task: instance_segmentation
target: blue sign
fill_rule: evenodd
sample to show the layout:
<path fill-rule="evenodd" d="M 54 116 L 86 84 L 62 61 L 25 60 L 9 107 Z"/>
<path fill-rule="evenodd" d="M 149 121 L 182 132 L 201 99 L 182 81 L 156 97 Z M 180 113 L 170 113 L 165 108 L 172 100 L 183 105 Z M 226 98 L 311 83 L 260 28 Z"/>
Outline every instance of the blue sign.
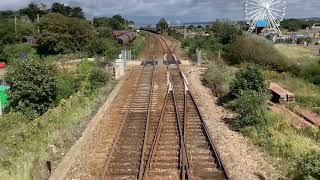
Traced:
<path fill-rule="evenodd" d="M 258 20 L 256 23 L 256 27 L 263 27 L 263 28 L 268 26 L 269 24 L 267 20 Z"/>

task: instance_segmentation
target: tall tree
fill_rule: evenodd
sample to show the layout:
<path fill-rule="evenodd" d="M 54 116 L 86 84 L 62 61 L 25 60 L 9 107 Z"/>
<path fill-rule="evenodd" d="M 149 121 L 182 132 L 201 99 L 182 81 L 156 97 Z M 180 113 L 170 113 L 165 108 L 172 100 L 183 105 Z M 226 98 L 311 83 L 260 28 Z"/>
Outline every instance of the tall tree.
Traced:
<path fill-rule="evenodd" d="M 75 7 L 73 8 L 60 3 L 53 3 L 51 8 L 51 12 L 59 13 L 65 16 L 72 17 L 80 18 L 81 19 L 85 19 L 84 13 L 82 9 L 80 8 L 82 7 Z"/>
<path fill-rule="evenodd" d="M 109 25 L 112 29 L 116 30 L 120 30 L 125 29 L 125 25 L 126 21 L 123 17 L 119 15 L 117 15 L 113 16 L 111 19 L 110 17 Z"/>
<path fill-rule="evenodd" d="M 41 33 L 38 40 L 38 45 L 39 51 L 43 54 L 50 54 L 67 53 L 80 51 L 84 49 L 86 45 L 95 35 L 95 34 L 91 26 L 87 21 L 76 18 L 72 18 L 64 16 L 58 13 L 51 13 L 42 17 L 39 25 L 40 27 Z"/>
<path fill-rule="evenodd" d="M 85 19 L 84 13 L 82 9 L 79 7 L 74 7 L 71 11 L 71 12 L 70 16 L 73 17 L 80 18 L 81 19 Z"/>
<path fill-rule="evenodd" d="M 157 24 L 156 27 L 162 31 L 167 31 L 169 27 L 169 25 L 167 21 L 163 18 L 161 18 Z"/>
<path fill-rule="evenodd" d="M 41 13 L 41 11 L 37 4 L 33 3 L 30 3 L 28 6 L 28 7 L 21 9 L 20 8 L 20 13 L 21 15 L 25 15 L 28 16 L 31 21 L 34 22 L 34 21 L 37 17 L 38 16 L 36 15 Z"/>

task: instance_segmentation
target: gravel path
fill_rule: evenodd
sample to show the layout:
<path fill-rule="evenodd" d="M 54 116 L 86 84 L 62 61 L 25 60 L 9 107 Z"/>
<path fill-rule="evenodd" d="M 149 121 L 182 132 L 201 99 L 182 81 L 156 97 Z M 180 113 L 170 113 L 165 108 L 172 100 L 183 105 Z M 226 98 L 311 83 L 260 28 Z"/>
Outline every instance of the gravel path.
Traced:
<path fill-rule="evenodd" d="M 188 66 L 183 68 L 191 87 L 192 92 L 194 95 L 205 120 L 206 120 L 212 135 L 214 136 L 215 141 L 227 168 L 230 173 L 232 179 L 241 179 L 245 180 L 252 179 L 277 179 L 281 177 L 281 173 L 271 162 L 270 157 L 260 151 L 252 144 L 248 138 L 242 136 L 240 133 L 230 130 L 227 124 L 222 119 L 233 117 L 232 113 L 222 107 L 215 104 L 217 99 L 213 96 L 210 90 L 201 84 L 200 77 L 204 70 L 203 68 L 192 67 Z"/>

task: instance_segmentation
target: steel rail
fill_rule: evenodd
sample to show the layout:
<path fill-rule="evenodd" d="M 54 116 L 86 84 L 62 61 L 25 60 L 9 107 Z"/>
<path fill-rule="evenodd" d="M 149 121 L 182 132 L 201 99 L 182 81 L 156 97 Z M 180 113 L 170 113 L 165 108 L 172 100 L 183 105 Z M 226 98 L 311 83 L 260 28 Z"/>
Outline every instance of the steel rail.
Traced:
<path fill-rule="evenodd" d="M 145 158 L 144 154 L 146 147 L 146 143 L 148 135 L 149 123 L 151 111 L 152 103 L 152 99 L 154 83 L 154 73 L 155 67 L 154 69 L 154 64 L 153 62 L 152 78 L 150 92 L 148 93 L 150 93 L 148 101 L 149 101 L 148 106 L 147 117 L 145 129 L 145 135 L 144 137 L 142 150 L 140 162 L 139 172 L 138 176 L 138 180 L 139 180 L 143 179 L 144 171 L 144 158 Z"/>
<path fill-rule="evenodd" d="M 158 123 L 156 132 L 152 145 L 150 153 L 147 161 L 146 168 L 147 170 L 151 169 L 152 165 L 152 161 L 154 157 L 156 148 L 157 146 L 157 142 L 159 141 L 161 132 L 160 132 L 162 127 L 162 123 L 165 115 L 168 99 L 169 93 L 169 87 L 168 85 L 167 92 L 165 98 L 164 104 L 162 108 L 161 115 Z"/>
<path fill-rule="evenodd" d="M 176 117 L 178 122 L 178 126 L 180 138 L 180 151 L 181 163 L 180 161 L 181 176 L 182 180 L 184 180 L 189 177 L 188 167 L 187 164 L 188 162 L 186 148 L 184 140 L 184 138 L 181 126 L 180 113 L 178 108 L 177 101 L 174 88 L 173 86 L 172 90 L 174 102 L 174 104 L 176 112 Z"/>
<path fill-rule="evenodd" d="M 120 137 L 124 125 L 126 120 L 129 113 L 129 111 L 132 106 L 134 97 L 135 97 L 136 93 L 140 83 L 141 83 L 142 77 L 144 70 L 144 66 L 141 70 L 138 82 L 137 83 L 131 98 L 130 97 L 130 102 L 128 108 L 127 106 L 126 111 L 124 117 L 122 118 L 120 127 L 118 131 L 114 140 L 113 141 L 111 149 L 109 153 L 102 171 L 100 175 L 100 180 L 104 180 L 105 179 L 105 175 L 107 171 L 109 165 L 113 154 L 115 150 L 116 146 L 117 143 Z"/>
<path fill-rule="evenodd" d="M 141 70 L 138 82 L 136 84 L 136 88 L 135 86 L 131 99 L 130 97 L 129 105 L 126 109 L 126 111 L 124 117 L 122 118 L 120 127 L 118 131 L 114 140 L 113 141 L 111 149 L 109 153 L 102 171 L 100 175 L 101 180 L 105 179 L 105 176 L 109 167 L 110 162 L 115 150 L 117 146 L 117 142 L 119 141 L 125 123 L 128 117 L 129 112 L 132 107 L 134 97 L 135 97 L 138 90 L 140 83 L 141 85 L 143 73 L 145 69 L 145 66 L 143 66 L 142 70 Z M 139 169 L 138 178 L 142 179 L 143 169 L 141 168 L 144 157 L 145 143 L 145 139 L 147 135 L 147 131 L 149 124 L 149 120 L 151 108 L 152 98 L 152 94 L 154 82 L 154 70 L 155 68 L 153 63 L 152 71 L 150 92 L 148 100 L 148 109 L 147 114 L 145 131 L 145 135 L 141 152 L 141 156 Z"/>
<path fill-rule="evenodd" d="M 189 90 L 188 90 L 193 102 L 194 103 L 198 113 L 204 129 L 207 137 L 209 141 L 211 147 L 214 152 L 216 161 L 218 165 L 218 168 L 223 171 L 224 175 L 225 175 L 227 180 L 230 180 L 231 178 L 229 173 L 225 166 L 220 154 L 215 144 L 211 134 L 208 127 L 207 123 L 204 121 L 203 116 L 195 99 L 190 89 L 189 85 L 185 82 L 186 85 Z M 182 78 L 184 82 L 185 80 L 183 76 L 183 73 L 177 60 L 175 56 L 173 56 L 176 64 L 180 72 L 181 78 Z"/>
<path fill-rule="evenodd" d="M 183 73 L 177 60 L 175 55 L 174 55 L 172 51 L 167 44 L 163 39 L 164 38 L 160 36 L 160 37 L 164 42 L 170 51 L 174 59 L 175 63 L 179 70 L 181 78 L 182 78 L 184 82 L 186 87 L 187 87 L 192 99 L 193 103 L 194 103 L 197 110 L 203 127 L 205 131 L 206 137 L 208 138 L 209 142 L 210 145 L 215 155 L 214 160 L 215 158 L 219 169 L 222 170 L 227 180 L 229 180 L 231 179 L 230 175 L 228 171 L 225 167 L 224 163 L 218 150 L 216 146 L 212 137 L 213 137 L 210 132 L 207 124 L 204 120 L 201 112 L 199 109 L 199 107 L 194 98 L 194 96 L 193 96 L 189 86 L 185 81 L 184 76 L 183 78 Z"/>

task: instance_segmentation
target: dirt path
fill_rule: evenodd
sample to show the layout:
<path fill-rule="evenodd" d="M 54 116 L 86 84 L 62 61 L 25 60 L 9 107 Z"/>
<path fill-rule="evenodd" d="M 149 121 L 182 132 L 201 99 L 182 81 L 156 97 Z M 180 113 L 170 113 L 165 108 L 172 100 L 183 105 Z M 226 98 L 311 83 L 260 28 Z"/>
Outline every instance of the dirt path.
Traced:
<path fill-rule="evenodd" d="M 209 89 L 203 86 L 200 80 L 201 74 L 204 73 L 204 69 L 188 66 L 183 67 L 183 68 L 191 87 L 192 92 L 195 96 L 196 100 L 199 105 L 205 120 L 206 120 L 212 135 L 214 136 L 215 141 L 225 163 L 225 164 L 231 175 L 232 179 L 241 179 L 245 180 L 252 179 L 276 179 L 282 176 L 281 174 L 269 160 L 271 158 L 259 151 L 247 138 L 243 137 L 240 133 L 230 130 L 227 124 L 223 120 L 223 119 L 234 116 L 222 107 L 216 105 L 217 99 L 214 97 Z"/>

